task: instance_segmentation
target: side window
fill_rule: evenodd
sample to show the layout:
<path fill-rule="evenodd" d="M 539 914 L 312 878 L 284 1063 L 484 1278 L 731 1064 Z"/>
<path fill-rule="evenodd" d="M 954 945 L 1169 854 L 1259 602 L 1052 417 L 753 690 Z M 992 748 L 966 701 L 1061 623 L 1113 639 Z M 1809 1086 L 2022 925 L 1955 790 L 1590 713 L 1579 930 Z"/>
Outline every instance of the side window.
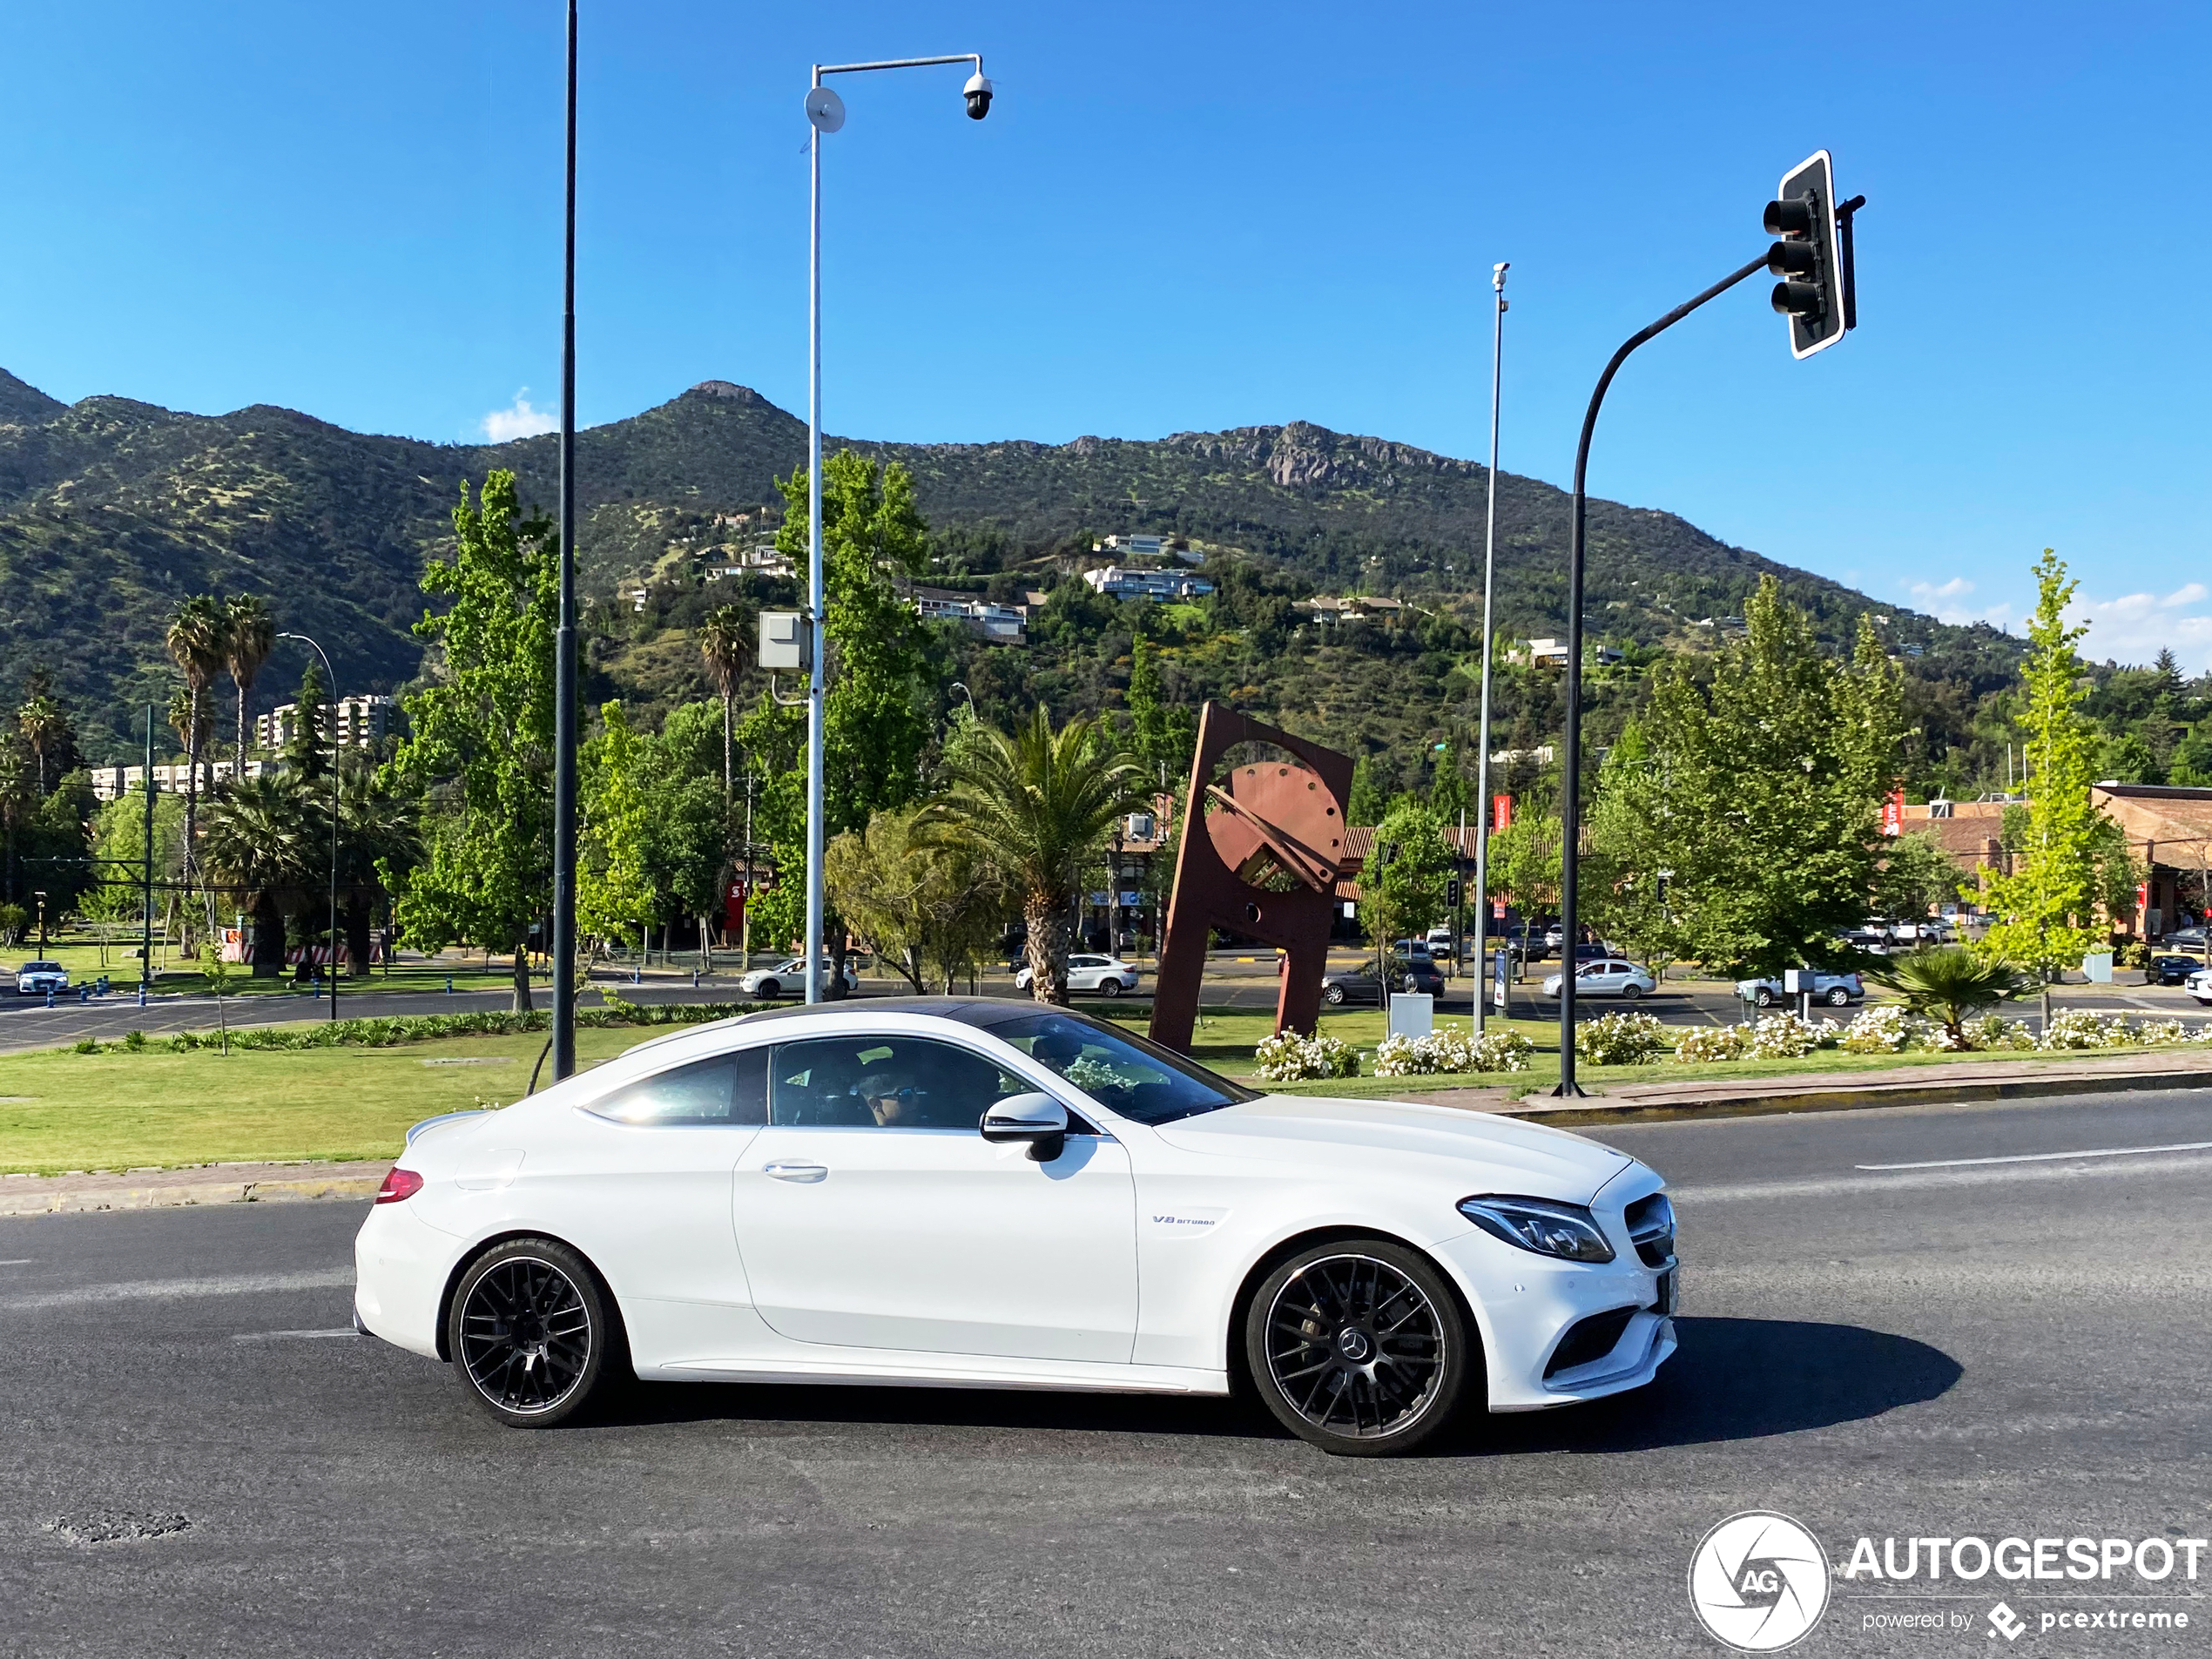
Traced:
<path fill-rule="evenodd" d="M 591 1104 L 586 1110 L 617 1122 L 636 1125 L 756 1127 L 766 1123 L 766 1049 L 753 1049 L 677 1067 L 643 1078 Z"/>
<path fill-rule="evenodd" d="M 985 1110 L 998 1099 L 1026 1091 L 1028 1086 L 988 1059 L 955 1045 L 900 1035 L 870 1034 L 788 1043 L 778 1047 L 772 1071 L 771 1121 L 779 1125 L 975 1130 Z"/>

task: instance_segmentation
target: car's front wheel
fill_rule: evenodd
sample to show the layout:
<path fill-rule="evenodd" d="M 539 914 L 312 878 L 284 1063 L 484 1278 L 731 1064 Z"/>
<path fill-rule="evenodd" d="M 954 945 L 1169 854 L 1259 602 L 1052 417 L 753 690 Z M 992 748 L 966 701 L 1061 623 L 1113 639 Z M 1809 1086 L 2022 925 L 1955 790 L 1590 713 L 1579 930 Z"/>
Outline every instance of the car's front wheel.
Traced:
<path fill-rule="evenodd" d="M 1258 1288 L 1245 1318 L 1245 1354 L 1253 1382 L 1273 1416 L 1295 1434 L 1339 1455 L 1386 1455 L 1406 1452 L 1429 1440 L 1447 1424 L 1474 1371 L 1474 1334 L 1450 1286 L 1427 1261 L 1402 1245 L 1379 1238 L 1357 1238 L 1311 1247 L 1279 1264 Z"/>
<path fill-rule="evenodd" d="M 1849 1005 L 1851 998 L 1847 989 L 1841 987 L 1832 988 L 1827 995 L 1825 1000 L 1830 1006 L 1839 1008 Z"/>
<path fill-rule="evenodd" d="M 1763 1008 L 1775 1006 L 1778 999 L 1773 991 L 1763 987 L 1757 991 L 1755 997 L 1756 1005 Z"/>
<path fill-rule="evenodd" d="M 1332 1006 L 1340 1006 L 1346 1001 L 1346 993 L 1341 985 L 1332 984 L 1325 988 L 1325 1000 Z"/>
<path fill-rule="evenodd" d="M 479 1256 L 462 1276 L 448 1314 L 448 1349 L 471 1395 L 490 1414 L 509 1426 L 547 1428 L 581 1412 L 615 1368 L 624 1344 L 614 1309 L 589 1265 L 569 1246 L 544 1238 L 525 1238 L 504 1241 Z"/>

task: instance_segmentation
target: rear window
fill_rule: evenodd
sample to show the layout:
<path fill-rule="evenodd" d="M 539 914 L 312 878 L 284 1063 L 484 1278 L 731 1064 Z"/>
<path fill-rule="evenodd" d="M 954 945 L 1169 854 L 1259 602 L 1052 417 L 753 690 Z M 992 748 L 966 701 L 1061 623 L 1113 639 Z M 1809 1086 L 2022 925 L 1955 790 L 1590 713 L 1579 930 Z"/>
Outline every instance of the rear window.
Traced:
<path fill-rule="evenodd" d="M 754 1127 L 767 1123 L 767 1049 L 756 1048 L 669 1069 L 632 1082 L 584 1107 L 591 1114 L 625 1124 L 658 1127 L 695 1126 Z"/>

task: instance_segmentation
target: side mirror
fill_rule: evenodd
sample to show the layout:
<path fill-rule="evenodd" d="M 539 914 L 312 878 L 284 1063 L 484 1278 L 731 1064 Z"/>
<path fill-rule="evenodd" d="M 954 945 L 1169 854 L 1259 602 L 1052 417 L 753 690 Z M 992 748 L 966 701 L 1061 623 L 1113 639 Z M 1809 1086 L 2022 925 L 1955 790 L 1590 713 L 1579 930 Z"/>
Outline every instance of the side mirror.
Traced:
<path fill-rule="evenodd" d="M 1069 1129 L 1067 1110 L 1048 1093 L 1032 1092 L 1006 1097 L 989 1107 L 981 1118 L 980 1130 L 984 1140 L 996 1143 L 1027 1143 L 1031 1160 L 1048 1163 L 1062 1154 Z"/>

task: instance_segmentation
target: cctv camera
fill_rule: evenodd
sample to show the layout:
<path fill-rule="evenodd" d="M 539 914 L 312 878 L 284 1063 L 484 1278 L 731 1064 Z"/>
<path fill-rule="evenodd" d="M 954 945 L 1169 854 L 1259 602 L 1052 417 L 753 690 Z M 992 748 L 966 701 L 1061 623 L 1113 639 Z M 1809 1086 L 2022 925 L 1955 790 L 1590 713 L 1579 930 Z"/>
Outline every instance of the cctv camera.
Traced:
<path fill-rule="evenodd" d="M 988 114 L 993 94 L 992 83 L 979 72 L 968 78 L 963 89 L 969 118 L 982 120 Z"/>

